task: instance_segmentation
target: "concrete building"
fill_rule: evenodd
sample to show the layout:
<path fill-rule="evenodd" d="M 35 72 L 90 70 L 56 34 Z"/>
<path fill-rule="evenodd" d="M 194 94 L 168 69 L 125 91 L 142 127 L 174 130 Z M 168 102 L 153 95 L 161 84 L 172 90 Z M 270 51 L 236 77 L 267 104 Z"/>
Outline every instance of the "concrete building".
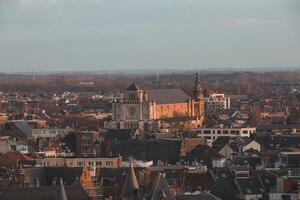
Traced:
<path fill-rule="evenodd" d="M 121 156 L 117 156 L 119 157 L 105 158 L 53 158 L 35 159 L 37 165 L 45 167 L 86 167 L 105 168 L 117 168 L 122 167 L 122 162 L 123 160 Z"/>
<path fill-rule="evenodd" d="M 213 144 L 211 143 L 217 139 L 217 138 L 226 136 L 229 137 L 250 137 L 251 134 L 256 132 L 256 128 L 254 127 L 250 127 L 252 128 L 200 128 L 196 129 L 197 136 L 202 138 L 206 138 L 207 140 L 207 144 L 209 145 Z"/>
<path fill-rule="evenodd" d="M 63 137 L 70 133 L 71 132 L 75 130 L 71 129 L 68 129 L 70 128 L 64 129 L 48 128 L 45 128 L 41 129 L 31 129 L 32 133 L 31 137 L 36 138 L 34 139 L 41 138 L 54 138 L 59 136 Z"/>
<path fill-rule="evenodd" d="M 208 112 L 215 111 L 226 110 L 230 109 L 230 97 L 225 96 L 225 94 L 211 94 L 210 96 L 205 98 L 205 110 Z"/>

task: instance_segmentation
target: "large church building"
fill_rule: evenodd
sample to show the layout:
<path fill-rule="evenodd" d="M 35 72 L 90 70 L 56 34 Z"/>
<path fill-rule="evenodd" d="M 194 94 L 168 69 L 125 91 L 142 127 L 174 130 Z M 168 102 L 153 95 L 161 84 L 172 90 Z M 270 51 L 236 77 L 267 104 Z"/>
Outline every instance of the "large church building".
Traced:
<path fill-rule="evenodd" d="M 123 94 L 123 98 L 113 103 L 112 108 L 112 120 L 106 123 L 106 128 L 111 129 L 138 129 L 141 131 L 158 131 L 161 127 L 165 119 L 168 119 L 180 116 L 184 116 L 189 117 L 192 126 L 196 127 L 202 125 L 204 117 L 204 100 L 198 74 L 197 75 L 194 88 L 193 97 L 189 96 L 182 89 L 158 89 L 142 90 L 136 83 L 132 83 Z"/>

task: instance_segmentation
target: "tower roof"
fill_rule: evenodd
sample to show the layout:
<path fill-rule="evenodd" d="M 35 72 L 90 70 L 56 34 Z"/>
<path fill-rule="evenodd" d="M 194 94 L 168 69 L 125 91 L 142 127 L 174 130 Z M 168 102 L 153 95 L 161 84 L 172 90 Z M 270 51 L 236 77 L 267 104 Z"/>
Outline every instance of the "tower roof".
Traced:
<path fill-rule="evenodd" d="M 59 183 L 56 196 L 55 200 L 68 200 L 65 189 L 64 187 L 62 178 L 61 177 Z"/>
<path fill-rule="evenodd" d="M 171 191 L 169 186 L 163 174 L 161 173 L 159 173 L 153 185 L 151 190 L 150 195 L 147 199 L 150 200 L 156 200 L 161 198 L 162 197 L 163 197 L 169 200 L 174 200 L 176 199 L 174 193 Z"/>
<path fill-rule="evenodd" d="M 122 193 L 122 197 L 130 197 L 136 194 L 133 194 L 139 189 L 139 185 L 136 177 L 132 163 L 130 163 L 130 167 L 124 184 Z"/>
<path fill-rule="evenodd" d="M 133 83 L 131 83 L 131 84 L 127 89 L 127 91 L 133 91 L 140 90 L 140 88 L 137 84 Z"/>
<path fill-rule="evenodd" d="M 199 73 L 196 73 L 196 77 L 194 85 L 193 95 L 195 99 L 201 99 L 199 98 L 203 97 L 203 93 L 202 88 L 200 82 L 200 78 Z"/>

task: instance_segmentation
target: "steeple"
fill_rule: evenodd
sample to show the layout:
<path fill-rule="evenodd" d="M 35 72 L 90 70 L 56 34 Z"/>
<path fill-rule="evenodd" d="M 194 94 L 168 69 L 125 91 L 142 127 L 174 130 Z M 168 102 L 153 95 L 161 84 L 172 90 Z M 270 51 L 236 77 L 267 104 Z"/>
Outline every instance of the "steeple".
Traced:
<path fill-rule="evenodd" d="M 55 200 L 68 200 L 65 189 L 64 187 L 62 178 L 60 178 L 58 187 L 56 196 Z"/>
<path fill-rule="evenodd" d="M 198 100 L 202 98 L 203 97 L 203 93 L 202 88 L 200 82 L 200 77 L 198 71 L 196 74 L 196 77 L 194 85 L 193 95 L 194 99 Z"/>
<path fill-rule="evenodd" d="M 167 182 L 164 176 L 164 174 L 160 173 L 159 173 L 154 182 L 152 186 L 151 192 L 147 198 L 147 200 L 166 200 L 164 199 L 171 200 L 176 200 L 174 193 L 170 188 L 170 187 Z"/>
<path fill-rule="evenodd" d="M 138 198 L 137 197 L 137 193 L 139 189 L 139 185 L 136 177 L 132 163 L 130 163 L 130 168 L 126 177 L 126 179 L 123 188 L 122 193 L 121 195 L 123 200 L 127 199 L 129 200 Z"/>

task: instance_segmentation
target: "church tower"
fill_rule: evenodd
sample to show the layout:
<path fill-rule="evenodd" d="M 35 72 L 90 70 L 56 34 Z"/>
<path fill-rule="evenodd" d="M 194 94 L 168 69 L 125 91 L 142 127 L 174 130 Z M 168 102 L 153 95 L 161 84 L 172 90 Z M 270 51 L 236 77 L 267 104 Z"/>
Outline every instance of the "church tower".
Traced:
<path fill-rule="evenodd" d="M 202 88 L 200 82 L 200 78 L 199 73 L 197 73 L 194 85 L 193 94 L 193 101 L 194 103 L 193 114 L 197 117 L 198 123 L 201 127 L 202 126 L 204 122 L 204 107 L 205 101 Z"/>
<path fill-rule="evenodd" d="M 59 181 L 59 183 L 56 195 L 55 200 L 68 200 L 65 189 L 64 187 L 62 178 L 60 178 Z"/>
<path fill-rule="evenodd" d="M 194 85 L 193 93 L 193 97 L 195 100 L 199 100 L 199 99 L 203 98 L 203 93 L 202 88 L 200 82 L 200 78 L 199 73 L 196 73 L 196 77 Z"/>
<path fill-rule="evenodd" d="M 137 178 L 134 171 L 133 165 L 130 161 L 130 167 L 127 175 L 126 178 L 121 195 L 122 199 L 123 200 L 137 200 L 138 198 L 139 184 L 137 180 Z"/>

